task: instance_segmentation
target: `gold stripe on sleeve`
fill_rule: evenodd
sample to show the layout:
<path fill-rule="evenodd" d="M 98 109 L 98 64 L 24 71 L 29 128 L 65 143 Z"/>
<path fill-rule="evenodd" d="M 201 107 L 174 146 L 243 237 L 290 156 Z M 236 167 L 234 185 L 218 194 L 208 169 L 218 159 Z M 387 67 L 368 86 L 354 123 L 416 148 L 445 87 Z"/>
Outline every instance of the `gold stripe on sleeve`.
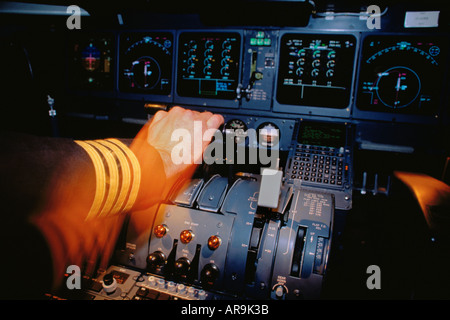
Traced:
<path fill-rule="evenodd" d="M 93 163 L 95 171 L 96 177 L 96 189 L 93 203 L 87 216 L 85 220 L 90 219 L 96 216 L 100 210 L 103 203 L 106 191 L 106 178 L 105 169 L 102 161 L 96 150 L 92 146 L 87 143 L 83 141 L 74 141 L 87 152 L 91 159 Z"/>
<path fill-rule="evenodd" d="M 107 147 L 113 151 L 119 162 L 120 166 L 120 171 L 122 175 L 122 182 L 121 186 L 117 200 L 112 210 L 111 214 L 115 214 L 121 212 L 124 206 L 125 199 L 127 198 L 129 192 L 131 181 L 130 170 L 130 166 L 128 162 L 127 158 L 122 150 L 117 146 L 113 143 L 107 140 L 97 140 L 97 142 Z"/>
<path fill-rule="evenodd" d="M 127 203 L 123 209 L 126 212 L 130 210 L 134 204 L 136 200 L 138 193 L 140 185 L 141 175 L 141 170 L 140 165 L 136 156 L 125 144 L 120 141 L 116 139 L 106 139 L 109 141 L 117 145 L 127 156 L 131 164 L 133 181 Z"/>
<path fill-rule="evenodd" d="M 95 141 L 85 141 L 89 144 L 97 149 L 101 154 L 107 163 L 109 175 L 109 179 L 106 179 L 106 184 L 109 185 L 107 196 L 104 206 L 98 214 L 98 217 L 103 217 L 108 215 L 115 204 L 116 198 L 118 192 L 119 184 L 119 175 L 118 166 L 116 161 L 111 151 L 97 142 Z"/>

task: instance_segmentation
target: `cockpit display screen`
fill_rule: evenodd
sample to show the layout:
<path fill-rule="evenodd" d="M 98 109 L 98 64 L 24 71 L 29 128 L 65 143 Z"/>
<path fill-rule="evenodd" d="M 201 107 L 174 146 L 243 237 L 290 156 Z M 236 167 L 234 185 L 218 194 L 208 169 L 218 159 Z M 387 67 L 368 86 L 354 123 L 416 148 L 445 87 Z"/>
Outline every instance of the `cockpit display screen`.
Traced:
<path fill-rule="evenodd" d="M 281 36 L 280 49 L 280 60 L 276 98 L 279 103 L 289 105 L 310 106 L 342 109 L 348 107 L 350 101 L 356 40 L 354 36 L 348 35 L 333 35 L 288 33 Z"/>
<path fill-rule="evenodd" d="M 96 33 L 94 34 L 83 34 L 75 34 L 70 40 L 69 51 L 69 71 L 71 75 L 69 81 L 70 89 L 83 90 L 91 90 L 112 91 L 114 82 L 114 49 L 115 43 L 113 35 Z"/>
<path fill-rule="evenodd" d="M 372 35 L 365 38 L 363 44 L 360 75 L 358 85 L 357 106 L 359 110 L 368 111 L 409 114 L 430 115 L 437 111 L 442 93 L 442 85 L 446 66 L 448 39 L 434 37 L 379 35 Z"/>
<path fill-rule="evenodd" d="M 337 148 L 344 147 L 346 143 L 346 130 L 344 125 L 335 123 L 304 122 L 302 122 L 300 126 L 300 131 L 297 138 L 298 142 L 306 145 L 319 146 L 323 146 Z"/>
<path fill-rule="evenodd" d="M 120 91 L 124 92 L 141 93 L 163 95 L 170 95 L 172 86 L 172 67 L 173 35 L 168 32 L 149 32 L 147 33 L 125 33 L 121 35 L 120 42 L 121 51 L 119 85 Z"/>
<path fill-rule="evenodd" d="M 236 99 L 236 90 L 239 80 L 239 70 L 241 38 L 239 33 L 201 32 L 184 32 L 179 36 L 178 53 L 177 93 L 181 96 L 190 97 L 197 97 L 223 99 Z"/>

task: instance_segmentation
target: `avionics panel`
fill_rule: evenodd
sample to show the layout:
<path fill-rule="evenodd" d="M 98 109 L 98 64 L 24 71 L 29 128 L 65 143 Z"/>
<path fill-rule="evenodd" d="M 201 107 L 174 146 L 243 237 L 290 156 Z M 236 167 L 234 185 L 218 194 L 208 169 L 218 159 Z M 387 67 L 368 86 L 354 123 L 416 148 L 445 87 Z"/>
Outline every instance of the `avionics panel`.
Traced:
<path fill-rule="evenodd" d="M 247 141 L 246 145 L 250 147 L 265 147 L 269 146 L 274 149 L 278 147 L 280 151 L 285 151 L 289 150 L 292 140 L 295 124 L 295 120 L 291 119 L 282 119 L 266 117 L 255 117 L 251 115 L 245 115 L 233 114 L 223 114 L 225 121 L 223 129 L 225 133 L 227 129 L 232 131 L 231 132 L 237 133 L 237 130 L 242 130 Z M 267 130 L 260 137 L 259 134 L 262 129 Z M 271 141 L 278 141 L 278 144 L 272 144 Z"/>
<path fill-rule="evenodd" d="M 280 57 L 277 82 L 276 99 L 278 103 L 274 109 L 287 112 L 308 113 L 308 109 L 299 107 L 316 107 L 321 108 L 344 109 L 348 107 L 350 102 L 356 41 L 355 37 L 350 35 L 284 33 L 280 40 Z"/>
<path fill-rule="evenodd" d="M 351 208 L 352 204 L 352 186 L 353 166 L 351 141 L 352 131 L 350 124 L 329 122 L 301 121 L 297 141 L 293 141 L 293 143 L 285 171 L 286 180 L 290 183 L 301 182 L 302 188 L 319 188 L 334 194 L 336 208 L 347 210 Z"/>
<path fill-rule="evenodd" d="M 448 38 L 432 36 L 388 35 L 368 35 L 363 41 L 361 56 L 361 61 L 356 104 L 355 117 L 375 119 L 385 118 L 389 120 L 394 117 L 397 121 L 418 119 L 422 122 L 426 119 L 434 119 L 439 112 L 441 102 L 445 72 L 447 67 L 448 47 Z"/>
<path fill-rule="evenodd" d="M 241 34 L 237 32 L 186 32 L 179 33 L 178 44 L 177 69 L 177 96 L 184 97 L 179 100 L 185 101 L 189 98 L 199 98 L 203 101 L 210 99 L 225 100 L 229 106 L 230 100 L 236 100 L 236 89 L 238 85 L 240 77 Z M 217 104 L 216 101 L 211 104 Z"/>
<path fill-rule="evenodd" d="M 70 38 L 68 52 L 69 56 L 68 73 L 69 74 L 68 83 L 70 89 L 75 90 L 113 91 L 114 85 L 115 36 L 111 33 L 77 33 Z"/>
<path fill-rule="evenodd" d="M 121 92 L 134 93 L 140 93 L 158 95 L 170 95 L 172 88 L 173 43 L 173 34 L 169 32 L 139 32 L 137 33 L 124 33 L 120 35 L 120 52 L 119 75 L 119 89 Z"/>

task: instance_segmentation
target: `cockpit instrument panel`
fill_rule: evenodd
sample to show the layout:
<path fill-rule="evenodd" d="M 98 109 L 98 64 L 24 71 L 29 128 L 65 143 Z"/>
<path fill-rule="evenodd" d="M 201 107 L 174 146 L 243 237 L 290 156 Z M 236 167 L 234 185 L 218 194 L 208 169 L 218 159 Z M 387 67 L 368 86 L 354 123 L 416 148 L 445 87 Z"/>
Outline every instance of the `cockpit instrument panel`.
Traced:
<path fill-rule="evenodd" d="M 351 35 L 332 35 L 287 33 L 282 36 L 280 42 L 280 58 L 276 99 L 279 103 L 288 105 L 309 106 L 344 109 L 349 105 L 352 83 L 353 69 L 356 41 L 355 37 Z"/>
<path fill-rule="evenodd" d="M 416 36 L 371 35 L 364 38 L 361 60 L 361 65 L 358 85 L 357 108 L 363 111 L 382 112 L 398 114 L 434 115 L 438 110 L 442 93 L 442 86 L 446 65 L 448 39 L 436 37 Z"/>
<path fill-rule="evenodd" d="M 173 34 L 169 32 L 150 32 L 148 33 L 138 33 L 122 34 L 120 38 L 120 64 L 119 87 L 120 91 L 124 92 L 153 94 L 160 95 L 170 95 L 172 86 L 173 42 Z"/>
<path fill-rule="evenodd" d="M 106 91 L 112 91 L 114 78 L 114 38 L 112 34 L 88 34 L 80 33 L 73 37 L 70 42 L 69 52 L 70 56 L 69 70 L 70 74 L 69 83 L 73 89 L 84 90 L 88 90 L 92 89 Z"/>
<path fill-rule="evenodd" d="M 228 32 L 224 33 L 220 32 L 184 32 L 179 35 L 178 55 L 177 92 L 179 96 L 188 97 L 223 99 L 231 100 L 236 98 L 236 89 L 239 82 L 240 64 L 241 38 L 240 33 Z"/>

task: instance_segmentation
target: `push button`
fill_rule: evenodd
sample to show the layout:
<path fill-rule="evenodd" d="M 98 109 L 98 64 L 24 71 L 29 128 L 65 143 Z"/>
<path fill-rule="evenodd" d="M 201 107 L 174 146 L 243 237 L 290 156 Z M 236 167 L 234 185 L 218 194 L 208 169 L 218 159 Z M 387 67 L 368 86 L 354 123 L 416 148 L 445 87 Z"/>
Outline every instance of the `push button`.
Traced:
<path fill-rule="evenodd" d="M 183 230 L 180 234 L 180 241 L 185 244 L 186 244 L 190 243 L 193 239 L 194 237 L 194 233 L 190 230 Z"/>
<path fill-rule="evenodd" d="M 208 248 L 212 250 L 216 250 L 220 246 L 222 241 L 221 238 L 215 235 L 211 236 L 210 236 L 208 240 Z"/>
<path fill-rule="evenodd" d="M 168 231 L 168 229 L 166 225 L 162 224 L 157 226 L 154 228 L 154 233 L 157 238 L 162 238 Z"/>

